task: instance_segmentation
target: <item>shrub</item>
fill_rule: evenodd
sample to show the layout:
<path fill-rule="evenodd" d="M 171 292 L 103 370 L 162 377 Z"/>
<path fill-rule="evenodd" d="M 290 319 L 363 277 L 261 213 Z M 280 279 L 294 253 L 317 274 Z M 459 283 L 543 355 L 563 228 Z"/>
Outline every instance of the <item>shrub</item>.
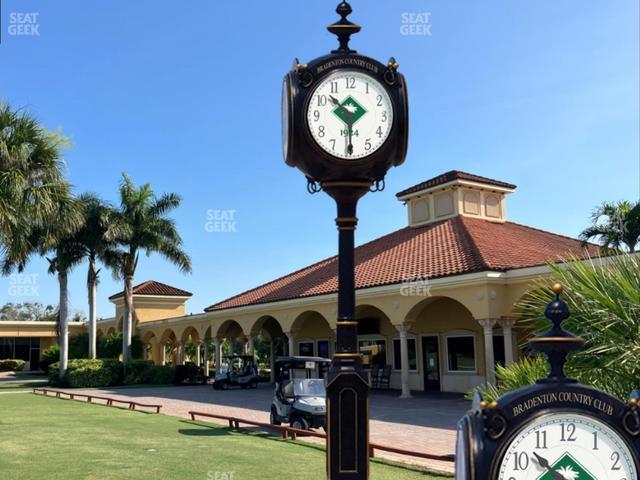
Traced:
<path fill-rule="evenodd" d="M 136 384 L 147 383 L 146 378 L 148 374 L 150 369 L 154 366 L 153 362 L 149 360 L 133 360 L 127 364 L 125 370 L 126 374 L 123 380 L 123 384 L 128 385 Z"/>
<path fill-rule="evenodd" d="M 89 388 L 111 386 L 120 384 L 122 382 L 123 370 L 122 365 L 119 361 L 112 359 L 98 359 L 94 360 L 82 359 L 73 359 L 69 361 L 65 380 L 63 383 L 75 388 Z M 53 385 L 61 385 L 59 378 L 59 361 L 49 366 L 49 382 Z"/>
<path fill-rule="evenodd" d="M 108 359 L 109 358 L 115 359 L 119 358 L 122 352 L 122 333 L 102 335 L 96 339 L 96 349 L 98 358 Z M 87 333 L 83 333 L 69 337 L 69 358 L 88 358 L 88 349 L 89 341 Z M 144 349 L 143 341 L 135 334 L 132 338 L 132 347 L 131 345 L 132 358 L 139 359 L 143 357 Z"/>
<path fill-rule="evenodd" d="M 174 380 L 176 384 L 187 383 L 194 383 L 200 374 L 200 368 L 194 364 L 188 363 L 184 365 L 177 365 L 175 368 L 175 380 Z"/>
<path fill-rule="evenodd" d="M 60 350 L 59 349 L 59 345 L 55 344 L 42 352 L 41 357 L 40 363 L 40 367 L 46 374 L 51 364 L 59 361 Z"/>
<path fill-rule="evenodd" d="M 26 362 L 22 360 L 18 359 L 4 359 L 0 361 L 0 371 L 21 371 L 24 367 Z"/>
<path fill-rule="evenodd" d="M 142 383 L 153 384 L 170 384 L 174 382 L 176 374 L 175 368 L 170 366 L 154 366 L 147 370 L 143 379 Z"/>

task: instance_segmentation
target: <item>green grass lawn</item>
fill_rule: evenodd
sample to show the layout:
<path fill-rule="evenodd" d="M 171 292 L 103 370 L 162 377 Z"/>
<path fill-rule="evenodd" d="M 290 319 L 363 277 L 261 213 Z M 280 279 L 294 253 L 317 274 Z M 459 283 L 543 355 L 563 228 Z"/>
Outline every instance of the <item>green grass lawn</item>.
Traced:
<path fill-rule="evenodd" d="M 114 479 L 191 479 L 214 480 L 221 478 L 232 480 L 249 480 L 324 479 L 324 452 L 318 448 L 255 434 L 244 433 L 172 417 L 38 396 L 28 393 L 0 392 L 0 477 L 14 480 L 51 479 Z M 373 461 L 371 469 L 371 480 L 393 479 L 398 480 L 412 479 L 433 480 L 445 478 L 410 469 Z M 221 472 L 234 472 L 232 477 L 225 477 Z"/>

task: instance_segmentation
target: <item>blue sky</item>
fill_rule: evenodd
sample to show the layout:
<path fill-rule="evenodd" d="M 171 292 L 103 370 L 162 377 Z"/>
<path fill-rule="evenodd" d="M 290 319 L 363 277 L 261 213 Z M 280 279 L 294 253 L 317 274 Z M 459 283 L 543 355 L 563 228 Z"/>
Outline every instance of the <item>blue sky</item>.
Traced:
<path fill-rule="evenodd" d="M 137 183 L 150 182 L 158 193 L 173 191 L 183 196 L 183 204 L 174 215 L 195 269 L 185 276 L 158 256 L 141 257 L 135 283 L 152 278 L 194 292 L 188 311 L 197 312 L 208 305 L 335 253 L 337 242 L 332 201 L 325 195 L 307 195 L 303 175 L 283 164 L 281 151 L 280 108 L 281 80 L 295 56 L 305 62 L 334 48 L 336 40 L 323 28 L 335 20 L 336 0 L 296 1 L 247 0 L 243 2 L 140 0 L 136 1 L 2 0 L 2 43 L 0 47 L 0 98 L 16 106 L 27 106 L 48 128 L 62 128 L 75 144 L 66 154 L 68 174 L 77 192 L 92 191 L 115 202 L 121 173 L 126 170 Z M 351 43 L 358 51 L 384 61 L 394 55 L 409 83 L 411 119 L 410 152 L 404 165 L 388 173 L 386 191 L 366 196 L 359 208 L 358 244 L 406 225 L 405 208 L 395 200 L 395 192 L 448 170 L 459 169 L 511 182 L 519 186 L 508 202 L 508 219 L 574 237 L 587 225 L 592 208 L 603 200 L 637 199 L 640 194 L 639 109 L 639 13 L 637 0 L 523 0 L 518 2 L 462 0 L 353 0 L 353 19 L 364 27 Z M 35 257 L 26 270 L 37 282 L 37 296 L 11 296 L 13 278 L 0 278 L 0 301 L 57 303 L 57 282 L 46 273 L 46 261 Z M 39 36 L 9 36 L 12 13 L 37 13 Z M 72 310 L 86 310 L 85 265 L 73 272 L 69 285 Z M 430 35 L 401 35 L 403 14 L 429 13 Z M 207 232 L 208 213 L 233 210 L 236 232 Z M 99 316 L 114 315 L 107 296 L 122 288 L 104 271 L 99 291 Z"/>

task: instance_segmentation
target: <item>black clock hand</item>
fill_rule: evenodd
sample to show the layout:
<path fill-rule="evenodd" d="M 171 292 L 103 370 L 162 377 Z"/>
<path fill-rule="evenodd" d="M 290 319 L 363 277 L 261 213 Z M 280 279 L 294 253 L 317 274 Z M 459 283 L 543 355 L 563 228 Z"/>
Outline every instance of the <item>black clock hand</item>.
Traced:
<path fill-rule="evenodd" d="M 353 154 L 352 135 L 352 127 L 353 123 L 352 118 L 352 113 L 343 106 L 340 103 L 336 98 L 329 94 L 330 101 L 336 106 L 346 115 L 348 120 L 347 124 L 348 128 L 348 134 L 349 142 L 347 148 L 347 154 Z"/>
<path fill-rule="evenodd" d="M 566 480 L 564 476 L 556 471 L 556 470 L 552 468 L 548 460 L 542 457 L 535 452 L 533 452 L 533 454 L 540 465 L 541 466 L 546 469 L 550 472 L 553 479 L 556 480 Z"/>

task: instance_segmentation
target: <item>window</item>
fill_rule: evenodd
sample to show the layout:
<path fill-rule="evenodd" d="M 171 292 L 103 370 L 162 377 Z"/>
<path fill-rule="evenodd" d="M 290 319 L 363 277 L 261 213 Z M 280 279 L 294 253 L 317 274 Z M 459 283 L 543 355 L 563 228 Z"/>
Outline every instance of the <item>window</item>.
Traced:
<path fill-rule="evenodd" d="M 370 368 L 373 364 L 382 367 L 386 365 L 386 340 L 382 339 L 367 339 L 358 341 L 359 351 L 362 356 L 362 360 L 364 368 Z"/>
<path fill-rule="evenodd" d="M 407 340 L 408 348 L 409 370 L 416 371 L 417 369 L 417 361 L 416 342 L 416 338 L 408 338 Z M 393 368 L 396 370 L 401 370 L 401 349 L 400 338 L 393 339 L 394 361 Z"/>
<path fill-rule="evenodd" d="M 493 338 L 493 343 L 494 359 L 495 363 L 500 365 L 505 366 L 506 362 L 505 350 L 504 337 L 501 335 L 498 336 L 494 335 Z"/>
<path fill-rule="evenodd" d="M 312 342 L 300 342 L 299 345 L 299 355 L 302 356 L 314 356 L 314 343 Z"/>
<path fill-rule="evenodd" d="M 317 342 L 318 348 L 318 356 L 321 357 L 326 358 L 330 358 L 329 355 L 329 342 L 325 340 L 320 340 Z"/>
<path fill-rule="evenodd" d="M 447 346 L 448 370 L 452 372 L 476 372 L 475 351 L 475 336 L 452 336 L 447 338 Z"/>

